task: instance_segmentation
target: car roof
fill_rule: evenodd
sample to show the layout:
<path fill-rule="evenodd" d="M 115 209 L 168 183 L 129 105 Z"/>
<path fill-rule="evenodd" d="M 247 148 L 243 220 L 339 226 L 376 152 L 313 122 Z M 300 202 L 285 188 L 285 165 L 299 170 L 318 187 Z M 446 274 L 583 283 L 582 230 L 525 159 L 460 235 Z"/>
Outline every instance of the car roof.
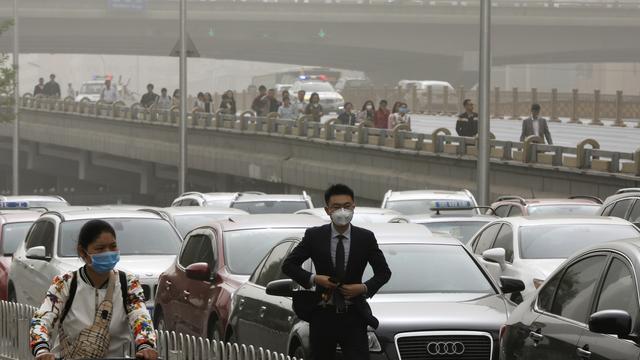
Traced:
<path fill-rule="evenodd" d="M 387 209 L 376 207 L 364 207 L 356 206 L 354 210 L 354 214 L 360 214 L 365 215 L 363 214 L 377 215 L 375 214 L 384 215 L 392 215 L 403 216 L 402 214 L 396 211 L 391 209 Z M 324 207 L 316 207 L 318 208 L 304 209 L 300 210 L 295 213 L 297 214 L 308 214 L 318 216 L 327 216 Z"/>
<path fill-rule="evenodd" d="M 603 203 L 605 205 L 607 205 L 613 202 L 624 199 L 629 198 L 635 198 L 640 197 L 640 191 L 637 192 L 633 191 L 627 191 L 629 192 L 618 193 L 607 197 Z"/>
<path fill-rule="evenodd" d="M 216 207 L 208 206 L 204 207 L 200 206 L 182 206 L 178 207 L 167 207 L 156 210 L 164 212 L 172 216 L 190 215 L 205 215 L 210 214 L 214 215 L 218 214 L 239 215 L 248 215 L 247 211 L 226 207 Z"/>
<path fill-rule="evenodd" d="M 583 249 L 570 257 L 568 261 L 580 257 L 585 254 L 597 251 L 616 251 L 627 255 L 636 269 L 640 269 L 640 237 L 635 238 L 623 239 L 593 245 Z"/>
<path fill-rule="evenodd" d="M 0 196 L 0 201 L 20 201 L 31 202 L 29 201 L 38 202 L 51 202 L 68 203 L 65 199 L 60 196 L 52 195 L 54 196 L 38 195 L 14 195 L 10 196 Z"/>
<path fill-rule="evenodd" d="M 561 217 L 549 215 L 544 216 L 536 216 L 514 217 L 507 217 L 495 221 L 501 221 L 508 222 L 514 225 L 521 226 L 555 224 L 600 224 L 623 225 L 632 225 L 626 220 L 615 217 L 591 216 L 565 216 Z"/>
<path fill-rule="evenodd" d="M 458 199 L 462 198 L 469 199 L 469 195 L 464 191 L 436 190 L 410 190 L 406 191 L 392 191 L 389 195 L 388 200 L 400 200 L 423 199 Z"/>
<path fill-rule="evenodd" d="M 248 194 L 244 194 L 233 201 L 234 203 L 249 202 L 274 201 L 307 201 L 304 195 L 300 194 L 266 194 L 262 195 Z"/>
<path fill-rule="evenodd" d="M 317 216 L 310 215 L 294 214 L 256 214 L 254 215 L 244 215 L 232 216 L 226 220 L 218 221 L 225 232 L 226 231 L 231 231 L 247 229 L 278 228 L 304 228 L 320 226 L 328 223 Z"/>
<path fill-rule="evenodd" d="M 534 205 L 559 205 L 580 204 L 594 206 L 599 206 L 602 204 L 595 202 L 593 199 L 583 198 L 566 199 L 560 198 L 542 198 L 526 199 L 522 199 L 527 206 Z M 493 205 L 508 203 L 520 203 L 520 199 L 504 199 L 506 200 L 496 201 Z"/>
<path fill-rule="evenodd" d="M 402 215 L 402 218 L 409 220 L 410 222 L 419 223 L 446 222 L 457 221 L 462 222 L 485 221 L 489 222 L 500 218 L 498 216 L 486 214 L 466 213 L 462 213 L 458 211 L 452 212 L 442 211 L 442 209 L 440 214 L 432 213 L 434 214 L 406 215 Z"/>
<path fill-rule="evenodd" d="M 57 216 L 61 216 L 65 221 L 78 220 L 100 219 L 111 218 L 125 218 L 158 219 L 163 219 L 161 216 L 153 212 L 130 210 L 104 209 L 95 208 L 86 210 L 70 209 L 65 209 L 61 208 L 54 211 L 45 212 L 42 216 L 52 215 Z"/>

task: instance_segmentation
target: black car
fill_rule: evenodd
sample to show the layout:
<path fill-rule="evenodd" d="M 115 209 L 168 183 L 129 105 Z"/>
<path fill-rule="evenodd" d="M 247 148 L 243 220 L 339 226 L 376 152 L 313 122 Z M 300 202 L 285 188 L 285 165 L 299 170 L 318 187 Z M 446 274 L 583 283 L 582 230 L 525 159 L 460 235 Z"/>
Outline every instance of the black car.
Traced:
<path fill-rule="evenodd" d="M 519 305 L 501 330 L 500 360 L 553 359 L 640 359 L 640 353 L 638 283 L 640 264 L 640 239 L 630 239 L 601 244 L 580 252 L 569 259 L 549 277 L 536 293 Z"/>
<path fill-rule="evenodd" d="M 371 359 L 496 359 L 498 352 L 498 330 L 514 307 L 484 269 L 459 241 L 449 237 L 433 235 L 423 225 L 406 224 L 374 224 L 367 226 L 375 235 L 393 273 L 391 280 L 369 302 L 375 315 L 381 321 L 378 329 L 368 331 Z M 300 239 L 288 239 L 276 245 L 260 264 L 248 282 L 239 288 L 234 296 L 230 321 L 230 340 L 247 344 L 255 344 L 266 349 L 309 359 L 308 324 L 297 318 L 292 309 L 291 293 L 297 286 L 281 272 L 281 263 Z M 503 278 L 503 292 L 520 291 L 524 289 L 524 284 L 519 280 Z M 311 272 L 313 265 L 309 262 L 303 265 Z M 369 278 L 372 273 L 369 267 L 363 278 Z"/>

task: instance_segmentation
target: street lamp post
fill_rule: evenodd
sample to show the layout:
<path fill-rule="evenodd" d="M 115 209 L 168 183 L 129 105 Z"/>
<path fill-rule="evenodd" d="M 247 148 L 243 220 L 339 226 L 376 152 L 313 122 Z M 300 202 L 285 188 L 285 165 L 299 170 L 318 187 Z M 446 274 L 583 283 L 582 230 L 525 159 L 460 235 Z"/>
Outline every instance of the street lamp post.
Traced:
<path fill-rule="evenodd" d="M 179 56 L 180 96 L 180 127 L 179 144 L 180 148 L 178 176 L 178 189 L 180 194 L 184 193 L 186 189 L 187 155 L 186 130 L 187 83 L 186 29 L 186 0 L 180 0 L 180 52 Z"/>
<path fill-rule="evenodd" d="M 19 87 L 19 54 L 18 31 L 18 0 L 14 0 L 14 23 L 13 25 L 14 29 L 13 64 L 15 73 L 14 76 L 14 120 L 13 138 L 12 147 L 12 192 L 15 196 L 19 194 L 19 106 L 20 102 Z"/>
<path fill-rule="evenodd" d="M 491 0 L 481 0 L 480 39 L 479 83 L 479 119 L 477 177 L 477 191 L 479 205 L 484 206 L 489 205 L 489 169 L 490 165 L 489 161 L 490 113 L 489 109 L 490 99 L 490 82 L 491 60 L 490 38 L 491 14 Z"/>

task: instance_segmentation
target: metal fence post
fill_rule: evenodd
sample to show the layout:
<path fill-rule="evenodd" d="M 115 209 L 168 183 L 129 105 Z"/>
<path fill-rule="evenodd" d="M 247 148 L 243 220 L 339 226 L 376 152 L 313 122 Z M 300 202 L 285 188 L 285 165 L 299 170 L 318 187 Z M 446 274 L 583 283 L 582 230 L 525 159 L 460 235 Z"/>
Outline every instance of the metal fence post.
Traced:
<path fill-rule="evenodd" d="M 578 113 L 579 99 L 578 89 L 573 89 L 572 92 L 572 114 L 571 118 L 569 122 L 572 123 L 582 124 L 582 123 L 579 119 Z"/>
<path fill-rule="evenodd" d="M 427 87 L 427 113 L 428 115 L 432 115 L 434 114 L 433 107 L 433 89 L 431 85 L 430 85 L 428 86 Z"/>
<path fill-rule="evenodd" d="M 599 126 L 603 125 L 603 124 L 600 119 L 600 108 L 601 94 L 600 90 L 596 89 L 594 92 L 593 114 L 593 117 L 589 125 L 599 125 Z"/>
<path fill-rule="evenodd" d="M 494 116 L 495 119 L 503 119 L 503 116 L 501 115 L 500 100 L 500 87 L 495 87 L 494 92 L 494 104 L 493 108 Z"/>
<path fill-rule="evenodd" d="M 519 88 L 515 87 L 512 90 L 512 115 L 510 119 L 513 120 L 520 120 L 520 118 L 518 112 L 518 102 L 519 104 L 518 95 L 518 89 Z"/>
<path fill-rule="evenodd" d="M 551 109 L 550 122 L 560 122 L 560 121 L 558 117 L 558 92 L 557 88 L 553 88 L 551 91 Z"/>
<path fill-rule="evenodd" d="M 447 113 L 448 115 L 449 105 L 449 88 L 446 86 L 444 86 L 443 89 L 443 107 L 442 114 L 446 115 Z"/>
<path fill-rule="evenodd" d="M 616 91 L 616 103 L 615 101 L 616 113 L 615 120 L 613 126 L 620 127 L 626 127 L 626 124 L 624 123 L 623 116 L 623 91 L 618 90 L 620 91 Z"/>

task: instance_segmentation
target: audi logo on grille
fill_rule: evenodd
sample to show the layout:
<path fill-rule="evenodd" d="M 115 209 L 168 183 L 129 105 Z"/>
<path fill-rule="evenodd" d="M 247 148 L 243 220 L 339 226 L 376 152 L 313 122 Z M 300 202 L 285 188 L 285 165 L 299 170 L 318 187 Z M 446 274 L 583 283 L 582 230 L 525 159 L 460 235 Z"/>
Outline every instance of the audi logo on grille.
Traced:
<path fill-rule="evenodd" d="M 465 345 L 461 342 L 430 342 L 427 346 L 427 351 L 430 355 L 434 356 L 439 355 L 462 355 L 465 351 Z"/>

